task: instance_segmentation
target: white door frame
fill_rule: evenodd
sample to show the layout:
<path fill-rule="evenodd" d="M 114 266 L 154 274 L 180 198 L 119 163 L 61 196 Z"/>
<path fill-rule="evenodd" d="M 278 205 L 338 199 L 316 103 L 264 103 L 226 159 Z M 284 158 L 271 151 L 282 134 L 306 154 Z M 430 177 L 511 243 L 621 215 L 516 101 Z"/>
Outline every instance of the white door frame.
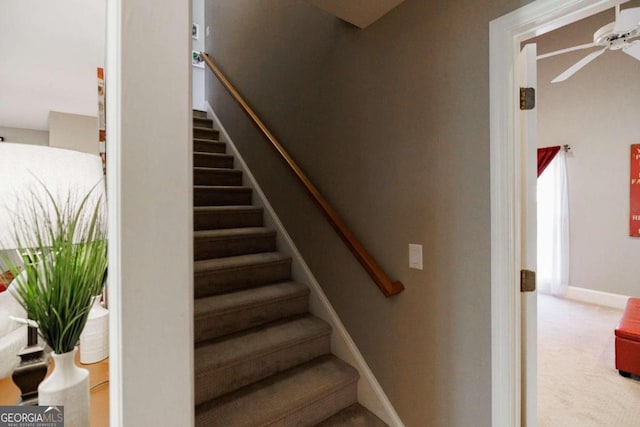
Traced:
<path fill-rule="evenodd" d="M 109 218 L 109 328 L 110 340 L 109 375 L 109 403 L 110 425 L 117 427 L 146 426 L 194 426 L 193 350 L 193 227 L 192 172 L 193 166 L 191 78 L 191 1 L 177 0 L 158 2 L 151 0 L 106 0 L 106 54 L 107 198 Z"/>
<path fill-rule="evenodd" d="M 610 0 L 537 0 L 490 23 L 490 150 L 491 180 L 491 234 L 492 374 L 492 427 L 511 427 L 521 425 L 521 329 L 521 313 L 519 283 L 521 264 L 521 208 L 523 168 L 520 162 L 522 151 L 517 126 L 518 90 L 514 75 L 515 65 L 521 42 L 610 8 L 622 1 Z"/>

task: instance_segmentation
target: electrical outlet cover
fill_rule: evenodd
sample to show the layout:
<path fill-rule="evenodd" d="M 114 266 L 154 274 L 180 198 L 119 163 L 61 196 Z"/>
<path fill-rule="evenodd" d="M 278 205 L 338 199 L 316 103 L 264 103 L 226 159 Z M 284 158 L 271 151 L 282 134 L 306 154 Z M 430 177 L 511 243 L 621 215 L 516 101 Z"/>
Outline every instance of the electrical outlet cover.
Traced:
<path fill-rule="evenodd" d="M 413 269 L 423 270 L 423 260 L 422 245 L 418 244 L 409 244 L 409 267 Z"/>

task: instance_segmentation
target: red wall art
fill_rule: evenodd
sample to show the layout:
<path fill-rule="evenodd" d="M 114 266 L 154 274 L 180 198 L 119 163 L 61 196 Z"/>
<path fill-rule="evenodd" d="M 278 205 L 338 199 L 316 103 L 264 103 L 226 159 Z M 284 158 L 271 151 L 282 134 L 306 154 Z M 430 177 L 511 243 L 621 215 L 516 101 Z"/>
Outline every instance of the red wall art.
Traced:
<path fill-rule="evenodd" d="M 640 144 L 631 144 L 630 175 L 630 236 L 635 237 L 640 237 Z"/>

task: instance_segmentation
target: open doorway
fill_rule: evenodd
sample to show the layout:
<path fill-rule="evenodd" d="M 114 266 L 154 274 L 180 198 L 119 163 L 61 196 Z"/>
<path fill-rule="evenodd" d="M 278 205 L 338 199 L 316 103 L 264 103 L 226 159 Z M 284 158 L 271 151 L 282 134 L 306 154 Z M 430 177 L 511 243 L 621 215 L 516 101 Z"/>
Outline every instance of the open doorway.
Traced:
<path fill-rule="evenodd" d="M 63 224 L 70 225 L 67 215 L 47 217 L 45 209 L 27 210 L 28 205 L 49 204 L 49 198 L 36 190 L 46 189 L 59 205 L 79 213 L 80 199 L 93 188 L 93 195 L 102 194 L 103 164 L 99 155 L 104 154 L 104 142 L 100 130 L 98 94 L 100 90 L 98 77 L 105 64 L 105 34 L 106 22 L 104 1 L 82 2 L 64 0 L 55 2 L 35 1 L 3 3 L 0 18 L 0 38 L 3 42 L 0 114 L 0 167 L 0 202 L 3 212 L 0 216 L 0 251 L 8 255 L 10 261 L 0 260 L 0 357 L 0 405 L 32 404 L 38 400 L 37 389 L 51 359 L 54 352 L 76 356 L 75 363 L 88 372 L 91 426 L 109 425 L 109 356 L 106 312 L 97 296 L 88 323 L 78 322 L 83 317 L 65 314 L 89 311 L 90 298 L 76 297 L 82 293 L 73 291 L 84 287 L 83 281 L 61 280 L 66 286 L 54 286 L 53 269 L 47 269 L 47 280 L 41 280 L 42 274 L 29 274 L 55 264 L 56 277 L 62 277 L 60 255 L 78 254 L 82 245 L 67 245 L 69 251 L 51 250 L 48 243 L 26 240 L 15 242 L 7 238 L 19 230 L 44 233 L 46 223 L 56 235 L 56 242 L 61 242 L 69 227 L 62 233 Z M 57 305 L 58 323 L 49 325 L 51 334 L 44 333 L 44 321 L 29 331 L 19 320 L 28 316 L 25 309 L 13 292 L 28 274 L 31 285 L 38 284 L 43 289 L 65 290 L 70 297 Z M 34 269 L 30 253 L 48 254 L 34 258 L 44 260 Z M 77 264 L 67 263 L 74 278 L 79 277 Z M 49 314 L 56 306 L 49 298 L 47 305 Z M 67 346 L 60 345 L 62 334 L 69 338 Z M 77 351 L 72 348 L 78 341 L 81 345 Z M 28 251 L 18 252 L 27 245 Z M 79 232 L 72 240 L 80 239 Z M 60 322 L 67 328 L 58 328 Z"/>
<path fill-rule="evenodd" d="M 535 417 L 529 418 L 533 406 L 523 398 L 536 395 L 536 391 L 528 388 L 523 376 L 527 378 L 536 372 L 537 364 L 523 365 L 523 355 L 527 348 L 535 345 L 535 325 L 532 333 L 528 328 L 523 328 L 522 314 L 527 312 L 521 301 L 519 281 L 527 239 L 523 213 L 527 205 L 523 196 L 524 183 L 528 179 L 527 168 L 526 141 L 520 138 L 520 125 L 518 117 L 518 85 L 513 72 L 522 42 L 613 7 L 620 2 L 595 0 L 571 0 L 551 1 L 539 0 L 491 22 L 490 28 L 491 156 L 492 230 L 492 334 L 493 425 L 536 425 Z"/>
<path fill-rule="evenodd" d="M 604 51 L 599 46 L 544 58 L 546 53 L 589 43 L 595 31 L 616 20 L 614 8 L 604 11 L 527 41 L 536 43 L 541 58 L 538 62 L 538 147 L 569 146 L 569 152 L 562 151 L 538 180 L 538 307 L 538 423 L 540 427 L 571 424 L 632 426 L 638 422 L 637 405 L 632 403 L 640 396 L 640 385 L 619 376 L 615 370 L 613 333 L 628 295 L 637 294 L 637 278 L 640 270 L 636 259 L 640 249 L 640 241 L 629 236 L 629 146 L 640 141 L 640 106 L 640 61 L 622 50 Z M 584 57 L 599 53 L 595 59 L 562 82 L 550 82 Z M 640 6 L 637 0 L 621 5 L 622 16 Z M 569 243 L 562 249 L 563 232 Z M 558 206 L 563 198 L 566 205 L 564 210 Z M 619 396 L 611 403 L 610 396 Z"/>

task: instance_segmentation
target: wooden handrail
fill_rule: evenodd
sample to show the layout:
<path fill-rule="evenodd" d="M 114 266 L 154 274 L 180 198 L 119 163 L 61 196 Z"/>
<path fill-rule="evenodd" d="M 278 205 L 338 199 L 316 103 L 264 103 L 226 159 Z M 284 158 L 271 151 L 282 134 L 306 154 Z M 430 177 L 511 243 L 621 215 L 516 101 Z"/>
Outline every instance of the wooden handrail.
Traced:
<path fill-rule="evenodd" d="M 347 246 L 386 297 L 396 295 L 404 290 L 404 285 L 399 281 L 392 281 L 385 273 L 364 247 L 357 239 L 338 215 L 287 152 L 229 81 L 206 52 L 202 52 L 202 56 L 209 67 L 227 90 L 269 141 L 274 149 L 278 152 L 309 194 L 319 207 Z"/>

